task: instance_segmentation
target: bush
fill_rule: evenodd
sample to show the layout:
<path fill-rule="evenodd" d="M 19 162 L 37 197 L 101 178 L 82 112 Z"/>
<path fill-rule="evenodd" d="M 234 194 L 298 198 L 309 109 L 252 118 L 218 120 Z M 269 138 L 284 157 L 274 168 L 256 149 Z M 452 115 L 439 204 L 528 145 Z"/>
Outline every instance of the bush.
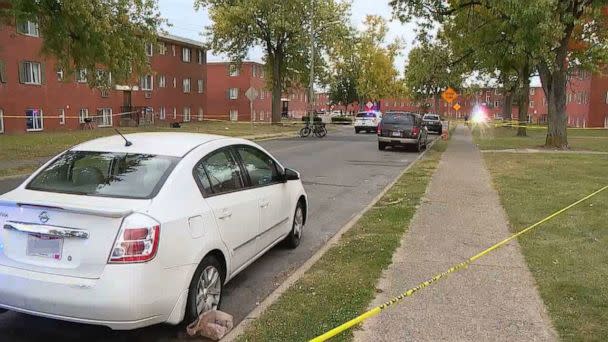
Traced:
<path fill-rule="evenodd" d="M 310 120 L 309 116 L 304 116 L 303 118 L 302 116 L 302 121 L 305 122 L 309 122 Z M 320 122 L 322 121 L 321 117 L 317 116 L 314 117 L 314 122 Z"/>
<path fill-rule="evenodd" d="M 349 117 L 343 117 L 335 116 L 337 117 L 332 117 L 331 120 L 332 123 L 343 124 L 351 124 L 353 120 Z"/>

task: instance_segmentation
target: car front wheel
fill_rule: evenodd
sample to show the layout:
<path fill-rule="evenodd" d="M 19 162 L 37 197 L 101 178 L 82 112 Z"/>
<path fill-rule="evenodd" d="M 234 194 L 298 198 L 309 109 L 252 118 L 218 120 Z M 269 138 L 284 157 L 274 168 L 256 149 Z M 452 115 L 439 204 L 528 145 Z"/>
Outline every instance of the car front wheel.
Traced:
<path fill-rule="evenodd" d="M 189 288 L 188 299 L 185 318 L 188 324 L 196 320 L 205 311 L 216 310 L 220 308 L 222 298 L 223 286 L 225 279 L 223 267 L 214 255 L 207 255 L 201 262 L 194 275 Z"/>
<path fill-rule="evenodd" d="M 386 149 L 386 143 L 382 142 L 378 142 L 378 149 L 382 151 Z"/>
<path fill-rule="evenodd" d="M 293 221 L 292 228 L 288 236 L 286 237 L 285 242 L 288 248 L 293 249 L 299 246 L 304 226 L 304 210 L 302 202 L 299 202 L 296 208 Z"/>

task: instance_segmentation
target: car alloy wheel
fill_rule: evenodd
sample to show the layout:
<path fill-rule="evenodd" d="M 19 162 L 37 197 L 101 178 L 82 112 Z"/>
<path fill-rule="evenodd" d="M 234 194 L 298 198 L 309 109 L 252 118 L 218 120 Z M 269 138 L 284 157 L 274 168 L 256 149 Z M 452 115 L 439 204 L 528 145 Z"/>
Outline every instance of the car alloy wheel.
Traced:
<path fill-rule="evenodd" d="M 295 213 L 291 232 L 290 232 L 285 241 L 288 247 L 293 249 L 299 246 L 301 239 L 303 231 L 304 223 L 304 211 L 302 203 L 298 203 Z"/>
<path fill-rule="evenodd" d="M 199 278 L 196 295 L 196 308 L 199 315 L 204 312 L 217 309 L 219 305 L 221 297 L 221 281 L 220 271 L 211 265 L 204 269 Z"/>

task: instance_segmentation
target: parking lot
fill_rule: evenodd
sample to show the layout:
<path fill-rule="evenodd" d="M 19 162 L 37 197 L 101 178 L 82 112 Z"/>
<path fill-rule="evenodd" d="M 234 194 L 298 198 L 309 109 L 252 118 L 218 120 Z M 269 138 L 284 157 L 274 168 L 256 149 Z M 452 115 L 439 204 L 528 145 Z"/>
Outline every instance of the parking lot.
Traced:
<path fill-rule="evenodd" d="M 417 157 L 417 153 L 403 150 L 378 151 L 375 134 L 355 134 L 352 127 L 340 127 L 325 138 L 297 138 L 265 141 L 260 144 L 286 165 L 301 172 L 310 203 L 309 221 L 306 226 L 301 246 L 295 250 L 289 250 L 279 246 L 274 248 L 231 281 L 226 288 L 222 310 L 233 315 L 237 324 L 290 274 L 309 258 L 346 223 L 363 208 L 410 163 Z M 108 328 L 63 322 L 14 313 L 8 313 L 0 316 L 0 335 L 11 341 L 36 341 L 42 338 L 57 338 L 63 340 L 86 340 L 90 341 L 113 340 L 147 340 L 162 341 L 179 339 L 185 335 L 182 329 L 164 325 L 159 325 L 128 332 L 112 331 Z M 0 193 L 5 192 L 18 183 L 19 179 L 0 181 Z"/>

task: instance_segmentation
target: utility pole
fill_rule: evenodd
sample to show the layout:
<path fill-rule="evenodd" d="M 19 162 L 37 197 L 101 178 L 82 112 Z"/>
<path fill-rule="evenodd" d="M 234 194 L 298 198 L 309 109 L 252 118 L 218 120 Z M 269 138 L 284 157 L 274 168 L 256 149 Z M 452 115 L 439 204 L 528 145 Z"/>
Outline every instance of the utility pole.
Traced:
<path fill-rule="evenodd" d="M 314 32 L 315 34 L 314 25 L 314 0 L 310 0 L 310 42 L 311 46 L 310 48 L 311 52 L 310 69 L 309 94 L 308 100 L 309 110 L 309 123 L 312 125 L 314 122 L 314 105 L 315 101 L 314 90 L 314 70 L 315 48 L 315 41 Z"/>

